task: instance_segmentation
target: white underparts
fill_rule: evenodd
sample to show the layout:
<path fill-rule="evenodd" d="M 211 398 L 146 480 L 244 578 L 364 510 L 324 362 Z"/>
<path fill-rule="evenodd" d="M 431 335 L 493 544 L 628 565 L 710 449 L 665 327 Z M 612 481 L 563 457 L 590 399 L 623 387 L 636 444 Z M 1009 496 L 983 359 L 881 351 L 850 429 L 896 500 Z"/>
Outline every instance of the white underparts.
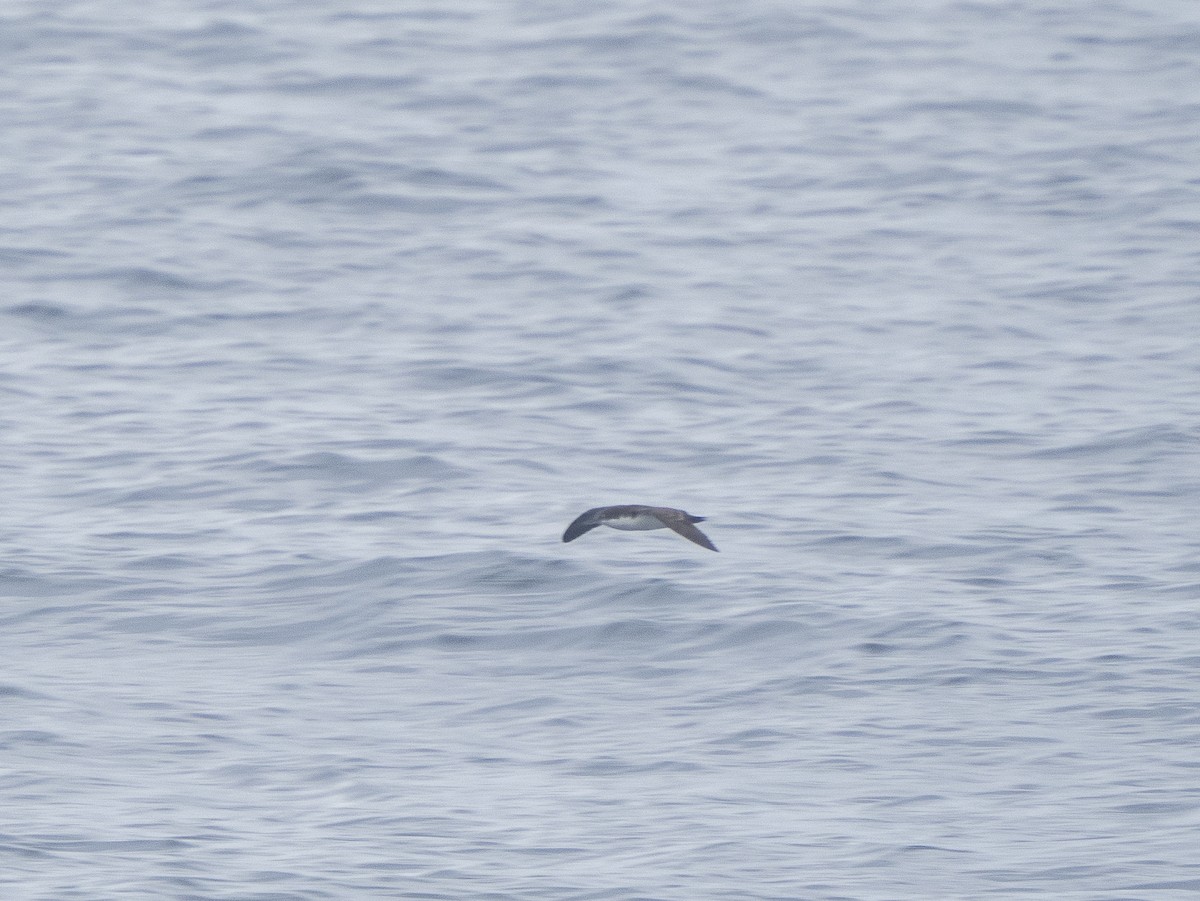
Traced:
<path fill-rule="evenodd" d="M 641 514 L 636 516 L 616 518 L 603 520 L 602 524 L 615 529 L 631 531 L 650 530 L 668 528 L 657 517 L 647 514 Z"/>

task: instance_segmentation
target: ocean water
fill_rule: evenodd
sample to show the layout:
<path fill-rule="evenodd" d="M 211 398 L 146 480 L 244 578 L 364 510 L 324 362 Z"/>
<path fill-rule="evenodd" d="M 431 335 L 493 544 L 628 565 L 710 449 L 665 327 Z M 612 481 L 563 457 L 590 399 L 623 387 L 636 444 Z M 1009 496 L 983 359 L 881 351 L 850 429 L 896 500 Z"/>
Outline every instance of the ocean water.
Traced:
<path fill-rule="evenodd" d="M 605 901 L 996 898 L 1173 899 L 1200 891 L 1200 538 L 1200 128 L 1200 12 L 1178 0 L 959 2 L 454 3 L 14 0 L 0 12 L 2 192 L 0 223 L 0 893 L 6 899 L 297 901 L 374 898 Z M 717 555 L 669 533 L 598 530 L 565 545 L 560 532 L 584 508 L 611 503 L 661 503 L 704 515 Z"/>

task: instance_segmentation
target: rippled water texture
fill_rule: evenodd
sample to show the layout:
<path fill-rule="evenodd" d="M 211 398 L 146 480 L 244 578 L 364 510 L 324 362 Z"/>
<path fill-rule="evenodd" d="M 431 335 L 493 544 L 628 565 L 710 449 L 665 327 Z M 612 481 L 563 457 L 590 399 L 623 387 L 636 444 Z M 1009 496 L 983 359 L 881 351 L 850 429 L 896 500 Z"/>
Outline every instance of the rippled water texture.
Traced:
<path fill-rule="evenodd" d="M 0 133 L 5 151 L 0 229 L 0 475 L 0 893 L 6 899 L 303 901 L 373 898 L 635 901 L 1007 898 L 1172 899 L 1200 891 L 1198 413 L 1200 19 L 1190 1 L 473 4 L 15 1 L 0 11 Z M 719 555 L 664 532 L 595 531 L 564 545 L 561 530 L 587 507 L 660 503 L 702 515 Z"/>

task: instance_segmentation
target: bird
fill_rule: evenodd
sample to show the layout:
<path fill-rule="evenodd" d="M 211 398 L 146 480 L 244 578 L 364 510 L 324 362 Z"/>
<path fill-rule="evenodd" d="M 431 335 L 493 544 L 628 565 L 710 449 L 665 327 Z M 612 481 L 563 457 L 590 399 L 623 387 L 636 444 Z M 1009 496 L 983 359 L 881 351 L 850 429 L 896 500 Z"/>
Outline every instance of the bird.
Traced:
<path fill-rule="evenodd" d="M 562 542 L 569 542 L 601 525 L 621 530 L 650 530 L 668 528 L 692 542 L 712 551 L 718 550 L 708 537 L 692 524 L 704 521 L 705 517 L 692 515 L 675 508 L 640 505 L 618 505 L 593 508 L 578 516 L 567 528 L 562 537 Z"/>

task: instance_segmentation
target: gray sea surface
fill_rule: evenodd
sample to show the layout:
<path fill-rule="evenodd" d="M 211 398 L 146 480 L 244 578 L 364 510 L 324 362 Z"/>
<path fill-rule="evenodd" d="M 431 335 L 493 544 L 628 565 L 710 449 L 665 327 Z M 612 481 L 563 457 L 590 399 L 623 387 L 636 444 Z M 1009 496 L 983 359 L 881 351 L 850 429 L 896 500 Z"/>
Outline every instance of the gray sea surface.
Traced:
<path fill-rule="evenodd" d="M 22 901 L 461 899 L 588 901 L 1195 898 L 1200 887 L 1200 6 L 1191 0 L 893 0 L 641 2 L 11 0 L 0 18 L 0 766 L 0 897 Z M 668 504 L 704 517 L 717 554 L 664 532 L 595 531 L 564 545 L 561 530 L 586 507 L 622 503 Z"/>

